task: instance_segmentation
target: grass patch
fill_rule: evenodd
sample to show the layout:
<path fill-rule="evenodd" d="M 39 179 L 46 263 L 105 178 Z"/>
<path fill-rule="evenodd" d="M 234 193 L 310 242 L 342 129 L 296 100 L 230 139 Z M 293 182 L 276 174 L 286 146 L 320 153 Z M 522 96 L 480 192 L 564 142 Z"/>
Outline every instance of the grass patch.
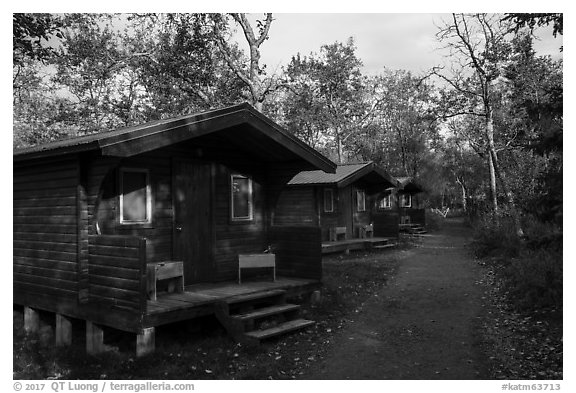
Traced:
<path fill-rule="evenodd" d="M 398 260 L 394 251 L 362 252 L 325 257 L 323 261 L 324 275 L 321 301 L 318 305 L 303 304 L 302 316 L 318 322 L 303 332 L 293 334 L 267 342 L 257 347 L 243 346 L 232 341 L 213 317 L 158 327 L 156 331 L 156 350 L 153 355 L 141 358 L 134 357 L 135 336 L 116 331 L 105 333 L 106 344 L 117 349 L 94 358 L 85 354 L 84 324 L 76 320 L 73 326 L 73 345 L 65 349 L 53 347 L 53 334 L 47 324 L 40 335 L 26 335 L 23 331 L 23 318 L 20 311 L 15 311 L 13 319 L 13 342 L 14 379 L 180 379 L 292 379 L 305 378 L 305 373 L 312 363 L 320 360 L 332 342 L 332 336 L 354 318 L 366 300 L 384 286 L 397 269 Z"/>

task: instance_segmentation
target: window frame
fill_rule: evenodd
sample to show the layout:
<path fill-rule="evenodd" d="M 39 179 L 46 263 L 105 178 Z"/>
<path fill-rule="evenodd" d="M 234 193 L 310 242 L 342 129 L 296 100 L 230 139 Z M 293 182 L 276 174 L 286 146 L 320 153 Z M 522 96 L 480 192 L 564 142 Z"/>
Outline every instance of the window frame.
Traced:
<path fill-rule="evenodd" d="M 380 210 L 384 210 L 391 209 L 392 207 L 392 194 L 388 194 L 381 199 L 378 206 Z M 381 206 L 383 201 L 387 201 L 385 206 Z"/>
<path fill-rule="evenodd" d="M 330 188 L 324 188 L 323 196 L 324 198 L 323 205 L 325 214 L 326 213 L 333 213 L 334 211 L 334 190 Z M 327 198 L 326 196 L 329 191 L 330 197 L 330 210 L 327 209 Z"/>
<path fill-rule="evenodd" d="M 230 174 L 230 220 L 233 222 L 248 222 L 253 221 L 254 217 L 254 192 L 253 181 L 251 177 L 239 174 Z M 248 216 L 240 217 L 235 217 L 234 206 L 234 190 L 233 188 L 234 184 L 234 180 L 237 178 L 244 179 L 248 179 L 248 187 L 249 193 L 248 208 L 249 212 Z"/>
<path fill-rule="evenodd" d="M 150 170 L 146 168 L 141 168 L 123 167 L 119 169 L 119 223 L 122 225 L 147 225 L 152 223 L 152 195 L 150 175 Z M 146 219 L 137 221 L 124 219 L 124 210 L 123 212 L 124 204 L 124 173 L 128 172 L 137 173 L 144 173 L 146 176 Z"/>
<path fill-rule="evenodd" d="M 401 194 L 401 207 L 406 208 L 411 208 L 412 206 L 412 195 L 410 194 Z M 405 197 L 409 198 L 408 199 L 408 203 L 405 203 Z"/>
<path fill-rule="evenodd" d="M 366 198 L 365 191 L 363 190 L 357 189 L 356 192 L 356 208 L 357 212 L 366 212 Z M 361 207 L 360 201 L 362 201 L 362 205 Z M 359 197 L 362 196 L 362 198 Z"/>

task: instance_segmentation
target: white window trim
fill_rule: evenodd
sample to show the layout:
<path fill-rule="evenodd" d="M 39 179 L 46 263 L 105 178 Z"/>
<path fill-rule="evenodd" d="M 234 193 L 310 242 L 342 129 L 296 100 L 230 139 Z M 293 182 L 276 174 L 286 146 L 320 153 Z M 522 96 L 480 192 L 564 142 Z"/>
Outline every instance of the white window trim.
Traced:
<path fill-rule="evenodd" d="M 138 168 L 120 168 L 119 191 L 119 213 L 120 224 L 126 225 L 141 224 L 150 224 L 152 221 L 152 200 L 150 178 L 150 173 L 148 169 Z M 140 220 L 136 221 L 128 220 L 124 220 L 123 213 L 124 200 L 123 185 L 123 177 L 125 172 L 130 172 L 145 173 L 146 177 L 146 220 Z"/>
<path fill-rule="evenodd" d="M 324 212 L 330 213 L 334 212 L 334 194 L 332 189 L 328 188 L 324 188 Z M 327 209 L 327 193 L 331 194 L 330 195 L 329 197 L 330 205 L 330 209 Z"/>
<path fill-rule="evenodd" d="M 253 221 L 253 182 L 251 178 L 243 175 L 237 174 L 232 174 L 230 177 L 231 182 L 230 183 L 230 193 L 231 221 Z M 235 217 L 234 206 L 234 193 L 233 186 L 235 178 L 248 179 L 249 195 L 248 208 L 249 206 L 249 215 L 244 217 Z"/>
<path fill-rule="evenodd" d="M 410 194 L 403 194 L 401 198 L 402 206 L 400 207 L 411 208 L 412 206 L 412 195 Z M 405 203 L 405 199 L 404 198 L 406 195 L 408 198 L 408 203 Z"/>
<path fill-rule="evenodd" d="M 366 210 L 366 205 L 365 192 L 362 190 L 356 190 L 357 207 L 357 211 L 360 212 L 365 212 Z M 362 207 L 361 204 L 361 200 L 362 202 Z M 361 199 L 360 197 L 361 195 Z"/>
<path fill-rule="evenodd" d="M 379 209 L 391 209 L 392 205 L 391 200 L 392 202 L 392 196 L 390 193 L 380 200 L 380 202 Z M 386 201 L 384 204 L 384 206 L 382 202 Z"/>

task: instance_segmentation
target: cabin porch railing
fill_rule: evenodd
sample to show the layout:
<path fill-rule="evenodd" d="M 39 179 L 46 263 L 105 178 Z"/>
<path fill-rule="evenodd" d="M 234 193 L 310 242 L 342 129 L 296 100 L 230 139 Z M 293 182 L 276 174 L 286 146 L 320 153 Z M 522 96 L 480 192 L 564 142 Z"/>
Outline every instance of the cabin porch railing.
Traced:
<path fill-rule="evenodd" d="M 89 302 L 94 305 L 129 311 L 139 314 L 144 314 L 146 307 L 146 239 L 132 236 L 112 235 L 89 235 L 88 282 Z"/>

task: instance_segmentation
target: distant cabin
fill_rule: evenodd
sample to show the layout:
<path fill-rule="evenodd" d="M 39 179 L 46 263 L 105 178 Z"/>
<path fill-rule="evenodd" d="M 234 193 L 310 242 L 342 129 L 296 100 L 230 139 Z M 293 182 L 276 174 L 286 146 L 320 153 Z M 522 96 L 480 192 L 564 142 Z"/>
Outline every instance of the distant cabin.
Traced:
<path fill-rule="evenodd" d="M 399 186 L 388 189 L 379 195 L 378 209 L 382 210 L 397 211 L 399 216 L 400 224 L 417 224 L 423 226 L 425 225 L 425 212 L 423 196 L 424 188 L 415 180 L 411 177 L 396 177 Z"/>
<path fill-rule="evenodd" d="M 154 301 L 156 280 L 181 274 L 175 285 L 188 289 L 216 283 L 231 283 L 230 288 L 245 293 L 253 288 L 239 284 L 239 256 L 268 252 L 275 253 L 275 276 L 303 280 L 294 282 L 319 283 L 322 277 L 319 230 L 297 224 L 280 226 L 272 220 L 281 191 L 294 176 L 304 170 L 335 172 L 335 164 L 247 104 L 230 107 L 42 145 L 15 151 L 13 155 L 14 210 L 13 237 L 13 292 L 15 304 L 140 334 L 157 325 L 214 312 L 213 302 L 226 295 L 189 296 L 183 300 L 170 302 Z"/>
<path fill-rule="evenodd" d="M 398 213 L 393 211 L 378 210 L 376 204 L 378 196 L 387 189 L 398 186 L 396 180 L 372 162 L 359 163 L 338 165 L 335 173 L 327 173 L 318 170 L 301 172 L 289 181 L 288 186 L 281 194 L 275 214 L 274 222 L 279 225 L 304 225 L 321 228 L 322 241 L 334 240 L 334 235 L 342 235 L 347 239 L 361 238 L 366 227 L 373 224 L 373 236 L 398 236 Z M 336 230 L 346 231 L 343 233 L 335 233 Z"/>

